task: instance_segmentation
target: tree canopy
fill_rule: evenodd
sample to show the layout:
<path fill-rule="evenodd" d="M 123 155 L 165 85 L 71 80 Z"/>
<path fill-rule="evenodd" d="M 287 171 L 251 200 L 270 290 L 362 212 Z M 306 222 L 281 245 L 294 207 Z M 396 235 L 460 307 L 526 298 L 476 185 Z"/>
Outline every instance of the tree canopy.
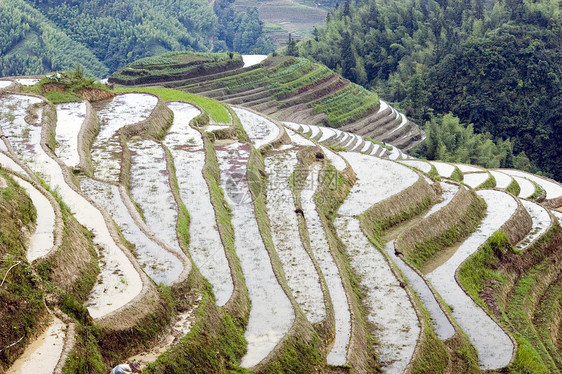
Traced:
<path fill-rule="evenodd" d="M 560 12 L 562 2 L 558 0 L 540 0 L 532 3 L 519 0 L 502 0 L 495 2 L 485 2 L 481 0 L 410 0 L 394 1 L 358 0 L 337 7 L 328 14 L 325 26 L 314 31 L 314 38 L 298 43 L 298 55 L 315 59 L 338 71 L 348 79 L 375 90 L 382 97 L 394 103 L 416 122 L 422 124 L 435 118 L 436 123 L 441 123 L 441 116 L 451 112 L 460 119 L 460 123 L 472 123 L 475 134 L 489 133 L 493 142 L 500 146 L 504 140 L 511 139 L 512 150 L 517 154 L 524 151 L 531 161 L 533 171 L 540 170 L 560 180 L 562 176 L 561 128 L 562 124 L 561 105 L 562 57 L 561 53 L 562 27 Z"/>

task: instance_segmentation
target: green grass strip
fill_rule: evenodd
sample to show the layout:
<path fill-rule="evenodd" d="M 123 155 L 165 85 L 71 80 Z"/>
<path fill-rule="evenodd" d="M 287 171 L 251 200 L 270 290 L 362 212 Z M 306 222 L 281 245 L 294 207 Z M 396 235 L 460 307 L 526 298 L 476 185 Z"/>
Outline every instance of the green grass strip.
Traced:
<path fill-rule="evenodd" d="M 145 92 L 154 94 L 166 101 L 185 101 L 201 106 L 209 115 L 213 122 L 222 123 L 231 123 L 231 118 L 226 108 L 221 103 L 216 100 L 193 94 L 177 90 L 158 87 L 118 87 L 113 90 L 114 93 L 135 92 Z"/>

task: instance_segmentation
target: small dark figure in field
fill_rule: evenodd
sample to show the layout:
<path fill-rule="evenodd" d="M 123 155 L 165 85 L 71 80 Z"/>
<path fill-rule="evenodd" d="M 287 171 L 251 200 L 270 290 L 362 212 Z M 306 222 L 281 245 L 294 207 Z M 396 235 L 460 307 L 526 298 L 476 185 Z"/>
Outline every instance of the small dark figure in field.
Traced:
<path fill-rule="evenodd" d="M 395 256 L 399 257 L 403 255 L 403 253 L 397 250 L 394 251 Z"/>
<path fill-rule="evenodd" d="M 400 287 L 405 288 L 406 288 L 406 283 L 405 282 L 401 282 L 399 283 Z"/>
<path fill-rule="evenodd" d="M 259 170 L 259 174 L 263 177 L 267 176 L 266 175 L 266 174 L 263 170 Z"/>
<path fill-rule="evenodd" d="M 324 154 L 320 152 L 317 152 L 315 155 L 317 159 L 321 160 L 325 158 Z"/>
<path fill-rule="evenodd" d="M 301 208 L 297 208 L 293 211 L 297 214 L 301 214 L 304 218 L 304 213 L 302 209 Z"/>

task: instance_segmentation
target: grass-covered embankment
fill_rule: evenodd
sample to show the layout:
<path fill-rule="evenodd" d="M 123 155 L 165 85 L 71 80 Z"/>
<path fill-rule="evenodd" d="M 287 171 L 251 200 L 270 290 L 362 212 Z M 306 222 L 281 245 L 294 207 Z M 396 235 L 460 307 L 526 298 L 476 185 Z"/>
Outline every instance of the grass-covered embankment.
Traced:
<path fill-rule="evenodd" d="M 560 288 L 561 254 L 559 249 L 562 244 L 562 231 L 555 223 L 548 231 L 525 251 L 516 251 L 512 245 L 514 241 L 505 230 L 499 230 L 470 258 L 459 268 L 458 279 L 474 300 L 504 325 L 514 337 L 517 343 L 517 349 L 514 359 L 508 368 L 513 373 L 548 373 L 559 372 L 562 368 L 559 352 L 559 344 L 552 335 L 552 331 L 557 331 L 561 321 L 559 298 L 560 294 L 551 293 Z"/>
<path fill-rule="evenodd" d="M 133 88 L 117 87 L 112 91 L 116 93 L 131 92 L 145 92 L 155 94 L 165 101 L 183 101 L 195 104 L 202 108 L 209 116 L 213 122 L 224 123 L 230 123 L 231 117 L 225 106 L 216 100 L 205 97 L 167 88 L 153 87 L 137 87 Z"/>
<path fill-rule="evenodd" d="M 0 168 L 0 183 L 6 187 L 0 187 L 0 254 L 1 258 L 0 267 L 0 316 L 0 371 L 7 369 L 24 350 L 26 345 L 44 328 L 40 324 L 47 313 L 43 303 L 44 292 L 34 275 L 31 267 L 26 260 L 26 248 L 29 233 L 33 232 L 37 213 L 30 199 L 22 188 L 4 171 Z"/>
<path fill-rule="evenodd" d="M 398 193 L 372 206 L 360 215 L 361 227 L 377 248 L 384 248 L 384 244 L 382 240 L 383 231 L 392 227 L 420 213 L 436 201 L 437 196 L 432 186 L 428 184 L 424 178 L 420 176 L 416 182 L 412 185 Z"/>
<path fill-rule="evenodd" d="M 463 240 L 476 230 L 479 223 L 485 214 L 486 203 L 472 191 L 461 186 L 458 191 L 450 202 L 441 209 L 403 232 L 397 239 L 395 245 L 400 252 L 404 253 L 408 262 L 420 270 L 439 252 L 448 247 Z"/>
<path fill-rule="evenodd" d="M 121 70 L 115 73 L 109 78 L 109 82 L 124 85 L 132 85 L 147 84 L 183 80 L 222 72 L 243 67 L 244 63 L 240 54 L 231 52 L 225 53 L 170 52 L 161 55 L 143 58 L 131 63 Z"/>

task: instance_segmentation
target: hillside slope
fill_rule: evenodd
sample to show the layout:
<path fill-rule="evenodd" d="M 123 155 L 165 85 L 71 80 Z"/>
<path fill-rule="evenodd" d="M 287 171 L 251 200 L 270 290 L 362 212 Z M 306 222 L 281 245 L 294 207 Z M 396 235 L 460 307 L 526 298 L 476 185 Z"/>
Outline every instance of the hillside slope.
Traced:
<path fill-rule="evenodd" d="M 531 162 L 527 169 L 542 172 L 562 181 L 562 161 L 559 150 L 561 114 L 560 110 L 562 70 L 560 49 L 561 31 L 561 0 L 542 0 L 534 2 L 514 1 L 453 1 L 430 3 L 415 0 L 389 1 L 360 1 L 348 1 L 345 5 L 331 11 L 324 26 L 320 28 L 314 37 L 299 43 L 289 54 L 314 59 L 341 73 L 347 79 L 373 89 L 390 101 L 398 103 L 400 109 L 415 121 L 421 124 L 451 112 L 466 126 L 472 123 L 476 134 L 489 132 L 496 141 L 511 139 L 513 151 L 517 154 L 524 152 Z"/>
<path fill-rule="evenodd" d="M 562 369 L 560 335 L 560 285 L 562 245 L 562 184 L 543 177 L 513 169 L 487 169 L 471 165 L 416 159 L 394 146 L 331 127 L 277 121 L 252 109 L 177 90 L 151 86 L 117 87 L 112 92 L 73 71 L 59 76 L 46 77 L 29 88 L 17 82 L 27 78 L 0 79 L 0 253 L 1 257 L 0 310 L 9 316 L 1 335 L 0 372 L 30 371 L 106 373 L 119 362 L 135 361 L 148 373 L 193 372 L 461 373 L 466 372 L 557 373 Z M 282 59 L 287 65 L 272 64 L 271 70 L 297 65 L 313 74 L 323 69 L 304 60 Z M 221 72 L 229 81 L 231 72 L 255 74 L 256 69 L 236 68 Z M 402 123 L 403 117 L 381 101 L 377 104 Z M 260 67 L 264 81 L 271 76 L 266 63 Z M 48 98 L 76 100 L 53 104 Z M 280 93 L 292 84 L 274 86 Z M 48 91 L 56 82 L 58 91 Z"/>
<path fill-rule="evenodd" d="M 279 120 L 309 124 L 320 124 L 331 127 L 348 129 L 362 135 L 369 136 L 381 141 L 390 142 L 404 149 L 410 149 L 424 138 L 420 128 L 387 104 L 379 100 L 376 94 L 350 82 L 321 64 L 313 63 L 305 59 L 286 56 L 267 57 L 259 64 L 237 69 L 235 64 L 218 66 L 213 62 L 202 61 L 196 69 L 186 68 L 175 62 L 170 61 L 162 70 L 148 67 L 145 71 L 139 71 L 134 63 L 110 77 L 109 82 L 130 85 L 146 82 L 214 98 L 230 104 L 243 105 L 273 117 Z M 162 55 L 164 59 L 171 55 Z M 199 56 L 189 54 L 184 56 Z"/>

